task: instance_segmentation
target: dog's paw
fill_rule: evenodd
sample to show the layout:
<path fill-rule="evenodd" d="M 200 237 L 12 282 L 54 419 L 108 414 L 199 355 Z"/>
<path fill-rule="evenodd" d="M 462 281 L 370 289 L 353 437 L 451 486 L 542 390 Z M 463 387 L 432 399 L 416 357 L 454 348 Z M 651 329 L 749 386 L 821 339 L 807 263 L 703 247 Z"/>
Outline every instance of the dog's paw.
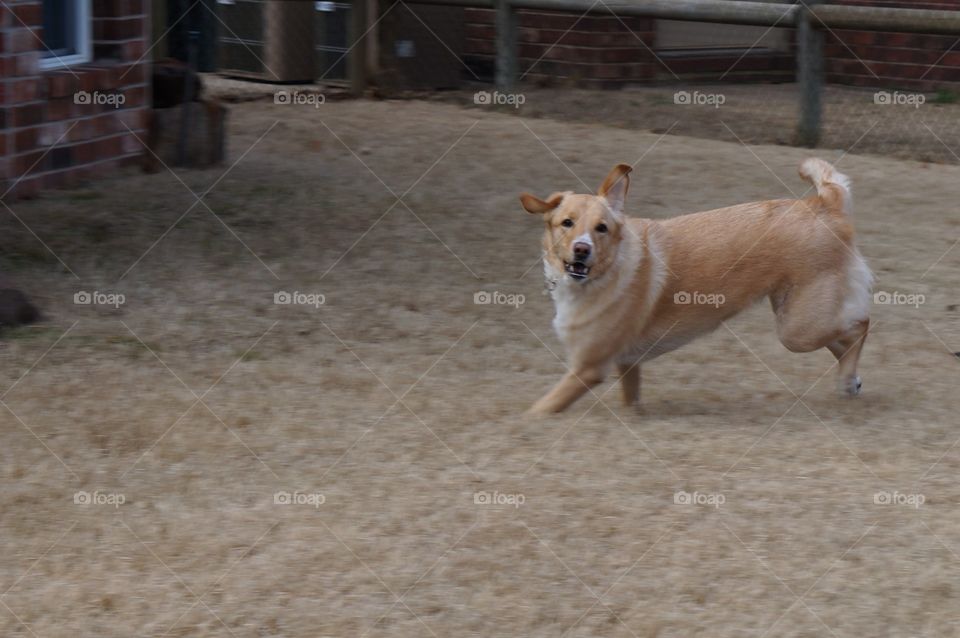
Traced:
<path fill-rule="evenodd" d="M 632 402 L 623 402 L 623 410 L 628 413 L 639 414 L 643 414 L 645 411 L 643 405 L 640 401 L 634 401 Z"/>
<path fill-rule="evenodd" d="M 858 396 L 860 394 L 862 387 L 862 382 L 860 376 L 856 376 L 849 379 L 845 380 L 843 387 L 843 391 L 848 395 L 852 397 Z"/>

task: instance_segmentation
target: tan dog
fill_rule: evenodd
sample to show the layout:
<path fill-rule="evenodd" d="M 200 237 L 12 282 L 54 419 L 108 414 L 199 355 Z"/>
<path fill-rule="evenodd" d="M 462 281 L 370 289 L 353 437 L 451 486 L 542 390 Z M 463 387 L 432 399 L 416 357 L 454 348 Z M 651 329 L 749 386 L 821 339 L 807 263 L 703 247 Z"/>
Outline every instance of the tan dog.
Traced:
<path fill-rule="evenodd" d="M 858 360 L 868 330 L 872 274 L 855 245 L 848 178 L 821 159 L 808 159 L 800 166 L 800 175 L 815 186 L 817 194 L 800 200 L 775 200 L 750 203 L 662 220 L 627 218 L 623 211 L 631 167 L 622 164 L 613 168 L 595 195 L 554 193 L 546 201 L 525 193 L 519 198 L 526 212 L 542 215 L 546 225 L 543 241 L 545 273 L 556 308 L 554 327 L 567 349 L 571 371 L 530 409 L 535 413 L 560 412 L 598 383 L 617 365 L 626 404 L 637 405 L 640 393 L 640 365 L 718 327 L 721 323 L 762 298 L 769 297 L 775 314 L 779 339 L 792 352 L 809 352 L 826 346 L 838 360 L 841 388 L 851 395 L 859 394 Z"/>

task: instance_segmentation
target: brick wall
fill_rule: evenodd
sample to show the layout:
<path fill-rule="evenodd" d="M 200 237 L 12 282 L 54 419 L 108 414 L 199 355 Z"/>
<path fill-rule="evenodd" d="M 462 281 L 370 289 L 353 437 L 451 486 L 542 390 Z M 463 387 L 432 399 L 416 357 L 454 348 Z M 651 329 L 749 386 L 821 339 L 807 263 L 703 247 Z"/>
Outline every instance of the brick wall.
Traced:
<path fill-rule="evenodd" d="M 520 11 L 520 69 L 522 73 L 536 63 L 524 79 L 549 83 L 560 81 L 588 87 L 617 87 L 627 83 L 672 79 L 674 74 L 686 80 L 717 81 L 721 75 L 725 81 L 792 81 L 795 64 L 794 51 L 758 53 L 740 57 L 740 53 L 705 52 L 701 55 L 663 55 L 663 65 L 654 59 L 646 47 L 655 48 L 655 20 L 623 17 L 625 25 L 612 16 L 587 16 L 577 22 L 578 15 Z M 884 88 L 900 88 L 928 91 L 944 88 L 960 90 L 960 45 L 956 36 L 834 29 L 825 33 L 825 62 L 827 81 L 833 83 Z M 480 76 L 492 77 L 494 54 L 494 13 L 487 9 L 466 9 L 465 13 L 466 37 L 465 59 Z M 960 0 L 830 0 L 833 4 L 960 11 Z"/>
<path fill-rule="evenodd" d="M 650 50 L 654 44 L 653 20 L 647 18 L 603 16 L 584 16 L 552 12 L 519 11 L 518 39 L 519 69 L 525 81 L 545 83 L 563 82 L 593 88 L 617 87 L 629 82 L 641 82 L 651 79 L 655 72 L 655 62 Z M 466 9 L 464 14 L 466 33 L 465 60 L 483 75 L 491 75 L 495 53 L 494 34 L 494 11 L 489 9 Z"/>
<path fill-rule="evenodd" d="M 766 83 L 793 82 L 795 77 L 795 51 L 793 47 L 785 51 L 754 50 L 745 54 L 739 50 L 730 51 L 720 50 L 708 53 L 672 55 L 659 53 L 663 62 L 659 70 L 658 79 L 668 82 L 679 80 L 693 82 L 718 82 L 737 83 L 760 82 Z"/>
<path fill-rule="evenodd" d="M 93 61 L 88 63 L 49 71 L 41 70 L 42 0 L 4 0 L 6 6 L 0 6 L 0 184 L 14 196 L 33 196 L 42 189 L 72 185 L 83 180 L 108 174 L 119 166 L 135 162 L 144 150 L 137 137 L 144 139 L 149 103 L 149 57 L 145 55 L 149 47 L 149 0 L 93 0 Z"/>
<path fill-rule="evenodd" d="M 960 89 L 960 49 L 957 36 L 948 36 L 890 32 L 878 32 L 837 29 L 825 36 L 825 64 L 828 82 L 861 86 L 910 89 L 921 91 L 930 91 L 942 88 Z M 832 0 L 836 4 L 921 9 L 960 10 L 960 0 L 922 0 L 904 1 L 882 0 Z"/>

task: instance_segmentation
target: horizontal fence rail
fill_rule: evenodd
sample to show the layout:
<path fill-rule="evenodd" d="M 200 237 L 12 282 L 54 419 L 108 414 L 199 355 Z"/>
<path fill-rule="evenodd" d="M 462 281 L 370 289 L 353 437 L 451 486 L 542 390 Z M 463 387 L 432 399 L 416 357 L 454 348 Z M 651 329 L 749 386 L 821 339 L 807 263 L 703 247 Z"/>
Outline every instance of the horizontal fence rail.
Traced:
<path fill-rule="evenodd" d="M 816 27 L 824 26 L 830 28 L 925 33 L 948 35 L 960 35 L 960 11 L 907 9 L 819 4 L 810 8 Z"/>
<path fill-rule="evenodd" d="M 769 3 L 762 3 L 738 0 L 603 0 L 595 4 L 590 0 L 511 0 L 511 5 L 516 8 L 564 11 L 583 13 L 593 5 L 592 13 L 609 13 L 626 16 L 637 16 L 681 20 L 765 26 L 791 26 L 794 22 L 796 13 L 801 9 L 800 5 Z"/>
<path fill-rule="evenodd" d="M 611 0 L 595 3 L 590 0 L 510 0 L 509 5 L 515 9 L 533 9 L 585 13 L 597 13 L 660 18 L 664 19 L 751 25 L 796 27 L 798 14 L 806 9 L 804 5 L 772 0 Z M 813 16 L 816 27 L 943 34 L 960 34 L 960 11 L 908 9 L 806 3 Z M 417 0 L 416 4 L 494 8 L 495 0 Z"/>
<path fill-rule="evenodd" d="M 960 11 L 909 9 L 825 4 L 822 0 L 806 0 L 801 3 L 778 0 L 409 0 L 419 4 L 487 8 L 496 10 L 496 49 L 495 84 L 500 91 L 512 91 L 518 75 L 517 44 L 518 21 L 516 13 L 519 9 L 563 12 L 578 14 L 608 14 L 700 22 L 793 28 L 797 31 L 797 80 L 801 93 L 798 132 L 799 143 L 813 147 L 819 142 L 822 106 L 822 87 L 824 83 L 823 32 L 833 28 L 949 35 L 960 35 Z M 361 94 L 365 85 L 361 63 L 354 63 L 351 76 L 353 92 Z M 353 50 L 364 48 L 357 45 L 365 34 L 365 19 L 353 22 Z M 367 0 L 353 0 L 355 6 L 365 6 Z"/>

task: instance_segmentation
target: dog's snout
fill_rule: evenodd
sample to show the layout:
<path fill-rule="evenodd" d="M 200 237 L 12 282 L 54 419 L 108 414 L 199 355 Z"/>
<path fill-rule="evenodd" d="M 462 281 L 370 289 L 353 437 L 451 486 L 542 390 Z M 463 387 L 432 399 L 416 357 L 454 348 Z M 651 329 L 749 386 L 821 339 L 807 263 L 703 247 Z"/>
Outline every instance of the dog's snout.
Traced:
<path fill-rule="evenodd" d="M 584 242 L 576 242 L 573 246 L 573 253 L 575 258 L 580 259 L 585 259 L 589 257 L 591 250 L 590 245 Z"/>

